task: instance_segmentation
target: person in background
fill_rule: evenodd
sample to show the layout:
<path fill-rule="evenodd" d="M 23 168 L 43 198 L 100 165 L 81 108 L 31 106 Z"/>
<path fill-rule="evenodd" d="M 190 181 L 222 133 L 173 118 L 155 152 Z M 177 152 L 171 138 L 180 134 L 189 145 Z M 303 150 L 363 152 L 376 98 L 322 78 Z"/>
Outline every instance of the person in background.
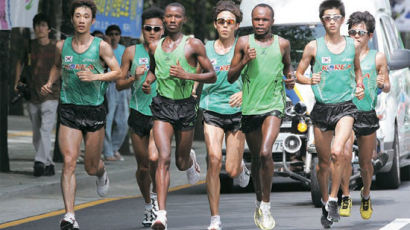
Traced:
<path fill-rule="evenodd" d="M 117 91 L 115 82 L 109 82 L 107 90 L 106 97 L 108 108 L 107 120 L 105 130 L 105 135 L 103 153 L 105 160 L 110 161 L 125 160 L 118 151 L 123 143 L 128 131 L 127 120 L 129 115 L 128 100 L 130 90 Z M 115 25 L 109 25 L 105 32 L 106 36 L 110 38 L 110 43 L 116 58 L 121 66 L 121 62 L 122 56 L 125 50 L 125 46 L 119 44 L 121 37 L 121 30 L 119 26 Z"/>
<path fill-rule="evenodd" d="M 16 66 L 15 91 L 18 92 L 17 88 L 21 85 L 20 76 L 23 68 L 30 68 L 30 72 L 25 80 L 29 88 L 30 96 L 28 103 L 28 110 L 30 119 L 32 123 L 33 139 L 33 144 L 36 152 L 34 162 L 33 175 L 37 177 L 42 176 L 50 176 L 55 175 L 54 163 L 51 151 L 51 134 L 56 122 L 56 115 L 60 90 L 60 81 L 56 81 L 52 86 L 52 93 L 47 95 L 41 95 L 41 88 L 48 80 L 49 74 L 54 62 L 56 50 L 56 41 L 50 39 L 49 34 L 51 30 L 47 15 L 40 13 L 33 18 L 33 27 L 35 36 L 34 40 L 29 41 L 29 49 L 25 54 L 26 60 L 25 64 L 18 60 Z"/>

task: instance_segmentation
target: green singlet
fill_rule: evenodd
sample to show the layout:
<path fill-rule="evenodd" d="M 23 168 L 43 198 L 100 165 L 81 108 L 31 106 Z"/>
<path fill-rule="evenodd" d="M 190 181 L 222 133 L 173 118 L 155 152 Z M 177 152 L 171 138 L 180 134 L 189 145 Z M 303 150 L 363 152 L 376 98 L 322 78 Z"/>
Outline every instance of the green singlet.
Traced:
<path fill-rule="evenodd" d="M 234 114 L 240 112 L 240 107 L 232 107 L 229 105 L 230 97 L 234 94 L 241 91 L 242 87 L 242 83 L 240 79 L 231 85 L 227 80 L 227 75 L 230 68 L 230 64 L 234 53 L 234 49 L 236 42 L 236 40 L 233 46 L 228 53 L 221 55 L 216 52 L 214 46 L 216 41 L 210 41 L 206 43 L 206 51 L 207 55 L 211 62 L 217 75 L 217 79 L 215 83 L 208 84 L 204 84 L 201 95 L 200 106 L 203 109 L 215 112 L 221 114 Z"/>
<path fill-rule="evenodd" d="M 378 90 L 377 85 L 377 77 L 376 62 L 376 58 L 377 50 L 370 50 L 366 56 L 360 63 L 362 71 L 363 77 L 363 83 L 365 87 L 364 97 L 361 101 L 355 97 L 353 99 L 354 104 L 357 106 L 358 110 L 363 111 L 369 111 L 374 110 L 377 102 L 377 94 Z"/>
<path fill-rule="evenodd" d="M 156 63 L 155 74 L 157 81 L 157 90 L 158 94 L 164 97 L 175 100 L 184 99 L 191 97 L 194 81 L 181 79 L 170 75 L 169 73 L 171 65 L 176 65 L 178 59 L 180 64 L 185 71 L 189 73 L 196 73 L 196 67 L 191 66 L 187 61 L 185 55 L 184 48 L 188 37 L 184 35 L 181 41 L 178 45 L 176 49 L 170 52 L 166 52 L 162 49 L 162 45 L 164 38 L 159 41 L 158 46 L 155 51 L 154 57 Z"/>
<path fill-rule="evenodd" d="M 88 69 L 93 73 L 96 74 L 104 73 L 104 69 L 100 59 L 100 45 L 101 39 L 96 37 L 95 37 L 87 50 L 82 53 L 78 53 L 72 49 L 72 37 L 68 37 L 64 42 L 61 56 L 62 58 L 62 84 L 60 98 L 62 104 L 88 105 L 93 106 L 97 106 L 102 104 L 104 100 L 104 95 L 106 91 L 107 82 L 102 81 L 82 82 L 77 75 L 77 72 Z"/>
<path fill-rule="evenodd" d="M 243 88 L 242 115 L 254 115 L 263 114 L 274 110 L 278 110 L 283 114 L 285 105 L 285 99 L 286 99 L 284 86 L 282 78 L 284 65 L 282 62 L 282 55 L 280 50 L 279 39 L 278 35 L 274 35 L 272 44 L 266 47 L 262 47 L 255 42 L 254 34 L 249 34 L 249 48 L 255 48 L 256 52 L 256 58 L 248 63 L 245 67 L 245 71 L 242 72 Z"/>
<path fill-rule="evenodd" d="M 353 99 L 356 87 L 354 68 L 355 47 L 353 38 L 345 37 L 346 43 L 344 50 L 339 54 L 335 54 L 330 51 L 327 46 L 324 37 L 317 38 L 317 50 L 315 60 L 313 67 L 313 74 L 322 71 L 320 84 L 312 85 L 312 89 L 315 96 L 316 101 L 326 104 L 335 103 L 339 103 L 351 100 Z"/>
<path fill-rule="evenodd" d="M 134 109 L 143 114 L 149 116 L 153 116 L 149 107 L 152 101 L 152 98 L 156 96 L 156 85 L 157 85 L 156 81 L 151 84 L 152 89 L 150 94 L 145 94 L 142 90 L 142 85 L 145 81 L 147 74 L 147 70 L 142 77 L 138 80 L 134 81 L 132 88 L 132 93 L 130 103 L 130 108 Z M 143 44 L 137 44 L 135 47 L 135 54 L 132 63 L 131 70 L 131 74 L 135 76 L 135 71 L 137 67 L 142 65 L 146 65 L 147 69 L 149 69 L 150 59 L 149 55 L 145 49 Z"/>

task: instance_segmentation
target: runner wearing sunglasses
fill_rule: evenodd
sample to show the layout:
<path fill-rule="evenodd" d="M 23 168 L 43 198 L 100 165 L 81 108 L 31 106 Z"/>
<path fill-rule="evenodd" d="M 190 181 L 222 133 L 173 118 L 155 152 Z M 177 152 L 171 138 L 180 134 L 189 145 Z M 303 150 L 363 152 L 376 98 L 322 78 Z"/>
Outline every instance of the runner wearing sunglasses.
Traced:
<path fill-rule="evenodd" d="M 390 84 L 386 57 L 383 53 L 370 49 L 368 43 L 373 36 L 375 28 L 375 19 L 369 12 L 354 12 L 350 17 L 347 23 L 350 37 L 354 39 L 356 44 L 360 50 L 360 63 L 364 78 L 363 83 L 365 87 L 365 97 L 361 100 L 353 99 L 354 104 L 358 107 L 358 113 L 353 127 L 354 133 L 346 144 L 345 152 L 349 156 L 346 160 L 346 166 L 344 172 L 342 183 L 343 196 L 340 211 L 340 216 L 351 216 L 352 201 L 349 190 L 349 182 L 352 172 L 351 163 L 354 134 L 356 135 L 359 148 L 359 160 L 361 177 L 363 182 L 363 186 L 361 190 L 361 199 L 360 214 L 363 219 L 369 219 L 373 212 L 370 196 L 370 190 L 373 174 L 372 156 L 375 155 L 376 139 L 376 131 L 379 127 L 379 122 L 375 110 L 379 90 L 386 93 L 390 92 Z"/>
<path fill-rule="evenodd" d="M 254 33 L 246 36 L 240 37 L 236 44 L 230 70 L 228 73 L 228 81 L 233 84 L 241 75 L 243 83 L 243 96 L 242 107 L 241 130 L 245 133 L 247 143 L 252 154 L 252 168 L 251 172 L 256 195 L 256 207 L 254 215 L 255 224 L 262 229 L 273 229 L 275 226 L 275 221 L 271 215 L 270 194 L 272 183 L 272 178 L 274 171 L 274 163 L 272 157 L 272 146 L 279 133 L 286 100 L 285 91 L 283 81 L 288 88 L 293 88 L 295 82 L 291 75 L 290 45 L 289 41 L 271 33 L 271 28 L 274 21 L 274 11 L 268 4 L 257 4 L 252 11 L 252 22 Z M 288 76 L 284 81 L 282 75 Z"/>
<path fill-rule="evenodd" d="M 211 221 L 208 230 L 221 230 L 222 226 L 219 213 L 220 184 L 220 180 L 219 176 L 222 165 L 222 145 L 225 138 L 226 146 L 226 161 L 225 170 L 234 180 L 234 184 L 244 187 L 248 186 L 250 174 L 242 160 L 245 140 L 244 134 L 240 131 L 242 92 L 242 82 L 238 81 L 231 85 L 227 80 L 227 75 L 233 55 L 236 42 L 235 33 L 242 19 L 242 13 L 236 4 L 229 0 L 227 1 L 219 1 L 215 7 L 213 15 L 214 19 L 214 26 L 218 33 L 218 39 L 206 42 L 206 53 L 212 64 L 217 75 L 217 82 L 210 84 L 204 84 L 201 95 L 200 103 L 200 107 L 203 111 L 203 118 L 205 142 L 208 154 L 208 165 L 206 181 L 207 183 L 207 191 L 211 214 Z"/>
<path fill-rule="evenodd" d="M 338 202 L 337 195 L 341 181 L 345 164 L 344 146 L 351 134 L 354 120 L 357 110 L 352 101 L 355 95 L 362 100 L 364 87 L 363 85 L 362 74 L 360 67 L 359 50 L 355 48 L 354 40 L 348 37 L 344 37 L 340 35 L 340 28 L 344 21 L 345 9 L 343 3 L 338 0 L 324 0 L 319 7 L 319 16 L 326 32 L 325 36 L 310 42 L 306 45 L 304 52 L 296 73 L 299 83 L 312 85 L 312 89 L 315 96 L 316 102 L 311 113 L 311 118 L 314 125 L 314 136 L 320 164 L 316 167 L 323 203 L 321 221 L 322 226 L 327 228 L 340 219 L 338 208 Z M 303 76 L 308 66 L 313 63 L 313 73 L 311 78 Z M 330 195 L 328 189 L 329 177 L 330 171 L 332 183 Z"/>
<path fill-rule="evenodd" d="M 156 96 L 156 83 L 151 84 L 153 89 L 150 94 L 145 94 L 142 90 L 142 85 L 146 78 L 148 72 L 150 60 L 148 52 L 149 44 L 159 40 L 163 34 L 163 25 L 162 21 L 163 15 L 163 10 L 155 7 L 144 10 L 142 17 L 144 43 L 131 46 L 126 49 L 122 58 L 121 71 L 122 69 L 122 78 L 116 82 L 116 86 L 119 91 L 132 87 L 132 93 L 129 105 L 130 109 L 130 114 L 128 120 L 128 124 L 131 130 L 131 138 L 137 164 L 136 179 L 145 203 L 145 210 L 142 225 L 146 227 L 150 227 L 155 219 L 158 208 L 155 179 L 155 174 L 158 157 L 158 152 L 154 142 L 152 131 L 153 121 L 150 106 L 152 98 Z M 127 75 L 130 70 L 131 76 L 127 79 Z M 149 192 L 152 183 L 152 193 Z"/>
<path fill-rule="evenodd" d="M 150 68 L 142 88 L 145 93 L 151 93 L 152 89 L 152 85 L 156 79 L 157 85 L 157 96 L 152 99 L 151 110 L 154 121 L 153 132 L 155 143 L 158 149 L 159 154 L 158 165 L 155 178 L 158 197 L 159 209 L 156 220 L 153 222 L 152 229 L 167 229 L 166 200 L 170 179 L 171 143 L 173 135 L 175 134 L 176 149 L 176 164 L 179 170 L 186 171 L 188 177 L 189 183 L 194 184 L 198 182 L 200 170 L 199 165 L 196 161 L 195 153 L 191 151 L 194 127 L 197 115 L 197 108 L 196 101 L 191 94 L 193 89 L 194 81 L 212 83 L 216 81 L 216 76 L 211 63 L 206 54 L 205 48 L 203 44 L 200 40 L 193 38 L 189 38 L 181 33 L 182 27 L 186 20 L 185 9 L 180 3 L 171 3 L 166 6 L 163 19 L 164 25 L 168 35 L 157 42 L 153 42 L 149 46 L 150 62 Z M 198 64 L 204 72 L 197 74 L 196 72 Z"/>

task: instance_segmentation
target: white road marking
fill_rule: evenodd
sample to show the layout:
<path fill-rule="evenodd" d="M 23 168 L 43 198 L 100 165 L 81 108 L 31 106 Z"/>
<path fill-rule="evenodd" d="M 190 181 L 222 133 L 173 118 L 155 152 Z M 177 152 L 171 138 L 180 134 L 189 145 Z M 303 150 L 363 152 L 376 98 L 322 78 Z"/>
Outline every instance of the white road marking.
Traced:
<path fill-rule="evenodd" d="M 398 230 L 409 224 L 410 224 L 410 218 L 399 218 L 397 219 L 396 219 L 382 228 L 378 229 L 381 230 Z"/>

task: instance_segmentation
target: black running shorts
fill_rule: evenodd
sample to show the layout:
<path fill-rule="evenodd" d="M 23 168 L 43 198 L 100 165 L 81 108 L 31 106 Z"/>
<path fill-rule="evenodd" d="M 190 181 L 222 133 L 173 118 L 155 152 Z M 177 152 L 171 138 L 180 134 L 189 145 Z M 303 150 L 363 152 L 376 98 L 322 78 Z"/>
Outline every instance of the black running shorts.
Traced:
<path fill-rule="evenodd" d="M 313 124 L 317 127 L 323 131 L 335 130 L 336 125 L 341 118 L 348 116 L 355 118 L 357 113 L 357 109 L 352 101 L 348 101 L 339 103 L 331 104 L 324 104 L 316 102 L 311 113 L 311 119 Z"/>
<path fill-rule="evenodd" d="M 98 106 L 91 106 L 68 104 L 60 104 L 59 111 L 60 120 L 60 124 L 64 125 L 71 128 L 80 130 L 83 132 L 94 132 L 104 127 L 106 122 L 106 116 L 107 112 L 106 105 L 102 104 Z"/>
<path fill-rule="evenodd" d="M 240 112 L 233 114 L 221 114 L 211 111 L 207 110 L 203 110 L 203 122 L 209 125 L 215 126 L 220 128 L 224 130 L 224 132 L 231 131 L 229 132 L 234 132 L 240 129 L 241 125 L 241 112 Z"/>
<path fill-rule="evenodd" d="M 141 113 L 136 110 L 132 109 L 130 109 L 130 114 L 128 120 L 128 124 L 132 131 L 136 134 L 141 137 L 148 136 L 150 135 L 150 130 L 152 129 L 153 125 L 153 121 L 152 116 L 148 116 Z"/>
<path fill-rule="evenodd" d="M 152 103 L 150 106 L 153 116 L 153 120 L 159 120 L 164 121 L 169 123 L 173 126 L 174 130 L 190 130 L 194 128 L 197 116 L 197 112 L 198 108 L 196 101 L 192 96 L 185 99 L 175 100 L 163 97 L 163 96 L 158 95 L 152 99 Z"/>
<path fill-rule="evenodd" d="M 379 127 L 379 120 L 374 109 L 370 111 L 358 111 L 355 122 L 353 126 L 353 129 L 357 137 L 358 136 L 366 136 L 376 132 Z"/>
<path fill-rule="evenodd" d="M 271 116 L 275 116 L 281 119 L 283 116 L 283 115 L 280 111 L 276 110 L 275 110 L 268 112 L 268 113 L 256 115 L 242 115 L 241 124 L 241 129 L 243 133 L 249 133 L 261 127 L 266 117 Z"/>

